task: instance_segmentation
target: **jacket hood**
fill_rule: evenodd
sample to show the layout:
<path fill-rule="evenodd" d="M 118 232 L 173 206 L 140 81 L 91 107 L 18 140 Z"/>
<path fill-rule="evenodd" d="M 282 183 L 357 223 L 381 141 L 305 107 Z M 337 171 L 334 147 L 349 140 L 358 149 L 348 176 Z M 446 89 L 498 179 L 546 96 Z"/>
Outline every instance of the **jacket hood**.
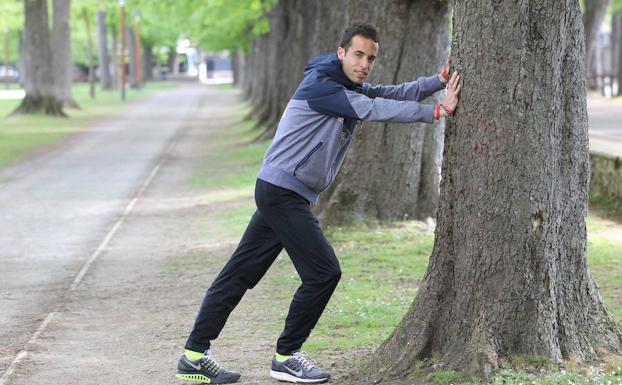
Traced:
<path fill-rule="evenodd" d="M 349 79 L 343 71 L 341 63 L 335 52 L 328 54 L 321 55 L 312 59 L 304 69 L 304 76 L 306 76 L 313 71 L 316 71 L 329 77 L 348 88 L 349 89 L 361 88 L 360 84 L 355 83 Z"/>

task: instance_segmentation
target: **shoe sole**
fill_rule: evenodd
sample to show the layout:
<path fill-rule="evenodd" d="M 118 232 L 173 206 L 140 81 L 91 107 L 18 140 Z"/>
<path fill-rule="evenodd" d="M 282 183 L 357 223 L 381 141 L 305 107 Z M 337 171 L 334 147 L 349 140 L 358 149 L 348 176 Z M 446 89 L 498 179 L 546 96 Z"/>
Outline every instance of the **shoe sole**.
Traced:
<path fill-rule="evenodd" d="M 322 383 L 328 380 L 328 377 L 319 379 L 304 379 L 285 373 L 272 370 L 270 372 L 270 376 L 278 380 L 283 381 L 295 383 Z"/>
<path fill-rule="evenodd" d="M 211 379 L 204 375 L 200 374 L 178 374 L 180 373 L 176 374 L 176 377 L 181 379 L 183 380 L 197 382 L 204 383 L 208 383 L 208 384 L 212 383 Z"/>

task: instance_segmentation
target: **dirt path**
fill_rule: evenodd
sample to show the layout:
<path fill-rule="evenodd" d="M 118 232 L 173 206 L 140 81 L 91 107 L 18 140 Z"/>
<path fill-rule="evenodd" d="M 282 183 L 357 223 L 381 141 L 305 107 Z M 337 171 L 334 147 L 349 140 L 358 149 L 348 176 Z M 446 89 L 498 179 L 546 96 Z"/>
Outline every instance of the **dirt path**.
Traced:
<path fill-rule="evenodd" d="M 222 227 L 219 215 L 225 209 L 250 207 L 252 203 L 250 192 L 236 195 L 243 197 L 232 199 L 217 191 L 188 188 L 187 181 L 211 151 L 219 151 L 218 145 L 211 140 L 212 127 L 238 124 L 232 109 L 239 108 L 235 92 L 206 88 L 200 107 L 186 120 L 162 166 L 141 198 L 74 291 L 62 290 L 63 302 L 39 337 L 28 346 L 29 356 L 15 367 L 11 384 L 107 384 L 183 384 L 174 377 L 176 365 L 204 292 L 231 253 L 241 235 Z M 272 293 L 260 284 L 249 292 L 232 315 L 220 338 L 213 345 L 219 359 L 229 367 L 243 372 L 241 384 L 277 384 L 269 376 L 269 364 L 287 309 L 273 309 L 275 297 L 281 301 L 294 293 Z M 293 269 L 288 259 L 280 257 L 267 275 L 293 274 Z M 330 367 L 330 362 L 318 360 L 320 364 Z"/>

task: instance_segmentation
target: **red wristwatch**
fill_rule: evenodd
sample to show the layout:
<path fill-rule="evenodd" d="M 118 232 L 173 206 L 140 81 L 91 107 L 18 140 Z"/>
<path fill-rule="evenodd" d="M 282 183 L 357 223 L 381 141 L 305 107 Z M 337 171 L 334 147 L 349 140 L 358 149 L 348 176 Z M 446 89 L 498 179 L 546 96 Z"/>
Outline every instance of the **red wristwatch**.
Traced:
<path fill-rule="evenodd" d="M 444 68 L 440 74 L 442 78 L 443 77 L 447 82 L 449 79 L 449 72 Z"/>
<path fill-rule="evenodd" d="M 434 107 L 434 118 L 435 120 L 439 120 L 441 116 L 441 108 L 440 104 L 435 104 Z"/>

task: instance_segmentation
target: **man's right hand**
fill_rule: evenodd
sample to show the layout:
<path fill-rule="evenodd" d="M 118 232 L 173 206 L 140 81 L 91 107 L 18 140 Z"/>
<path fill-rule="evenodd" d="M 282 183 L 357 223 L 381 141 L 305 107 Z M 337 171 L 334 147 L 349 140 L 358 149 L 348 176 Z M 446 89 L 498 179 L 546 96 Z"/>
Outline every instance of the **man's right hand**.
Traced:
<path fill-rule="evenodd" d="M 445 104 L 444 105 L 447 112 L 452 113 L 456 109 L 459 99 L 459 95 L 461 88 L 460 80 L 460 76 L 456 70 L 451 75 L 447 85 L 446 94 Z"/>

